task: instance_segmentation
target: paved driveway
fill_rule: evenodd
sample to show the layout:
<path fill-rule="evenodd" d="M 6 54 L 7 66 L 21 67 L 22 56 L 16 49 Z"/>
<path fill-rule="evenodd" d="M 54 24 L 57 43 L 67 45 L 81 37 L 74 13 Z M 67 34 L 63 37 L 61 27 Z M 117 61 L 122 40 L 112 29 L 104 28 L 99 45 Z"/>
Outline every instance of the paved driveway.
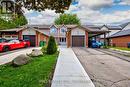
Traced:
<path fill-rule="evenodd" d="M 16 57 L 21 54 L 27 54 L 31 53 L 32 49 L 41 49 L 38 47 L 39 48 L 35 47 L 37 48 L 34 47 L 33 48 L 29 48 L 20 50 L 17 50 L 9 52 L 4 53 L 0 53 L 1 57 L 0 55 L 0 65 L 10 62 Z"/>
<path fill-rule="evenodd" d="M 74 51 L 81 62 L 86 71 L 92 80 L 96 87 L 130 87 L 130 62 L 125 61 L 120 59 L 113 56 L 108 55 L 106 54 L 93 49 L 87 48 L 73 48 Z"/>

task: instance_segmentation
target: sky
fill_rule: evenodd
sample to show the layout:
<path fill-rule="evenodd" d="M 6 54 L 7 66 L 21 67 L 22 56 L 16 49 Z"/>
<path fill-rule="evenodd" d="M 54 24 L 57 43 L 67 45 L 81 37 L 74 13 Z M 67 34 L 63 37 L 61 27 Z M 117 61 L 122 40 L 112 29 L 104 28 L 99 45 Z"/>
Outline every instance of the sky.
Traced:
<path fill-rule="evenodd" d="M 77 14 L 78 18 L 81 20 L 81 24 L 85 25 L 92 24 L 119 24 L 123 23 L 128 22 L 130 21 L 130 0 L 74 0 L 77 2 L 72 3 L 69 9 L 70 10 L 66 10 L 65 13 L 76 14 Z M 44 24 L 48 25 L 50 24 L 54 24 L 54 20 L 60 15 L 58 14 L 56 14 L 55 11 L 50 10 L 46 10 L 42 12 L 38 12 L 34 11 L 33 10 L 29 11 L 25 9 L 23 9 L 25 13 L 24 13 L 26 17 L 28 20 L 29 24 Z"/>

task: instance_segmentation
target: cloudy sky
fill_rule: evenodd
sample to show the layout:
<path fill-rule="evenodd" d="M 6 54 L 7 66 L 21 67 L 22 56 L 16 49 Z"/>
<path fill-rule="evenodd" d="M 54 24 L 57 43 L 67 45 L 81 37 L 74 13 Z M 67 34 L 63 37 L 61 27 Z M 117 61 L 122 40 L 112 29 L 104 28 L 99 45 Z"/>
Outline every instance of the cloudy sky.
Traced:
<path fill-rule="evenodd" d="M 77 0 L 77 2 L 73 3 L 72 4 L 69 9 L 65 13 L 77 14 L 77 16 L 81 19 L 81 23 L 84 24 L 117 24 L 130 21 L 130 0 Z M 41 12 L 29 11 L 25 10 L 25 15 L 27 18 L 29 22 L 29 24 L 53 24 L 56 17 L 58 17 L 59 14 L 56 14 L 54 11 L 48 10 Z"/>

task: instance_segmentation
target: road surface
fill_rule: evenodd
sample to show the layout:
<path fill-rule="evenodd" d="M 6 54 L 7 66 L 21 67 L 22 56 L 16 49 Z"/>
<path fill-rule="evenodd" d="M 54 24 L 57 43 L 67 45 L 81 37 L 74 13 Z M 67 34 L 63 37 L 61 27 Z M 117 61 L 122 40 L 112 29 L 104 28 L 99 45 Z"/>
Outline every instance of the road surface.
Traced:
<path fill-rule="evenodd" d="M 107 54 L 93 49 L 87 48 L 73 48 L 73 50 L 82 64 L 84 68 L 88 74 L 95 85 L 97 87 L 130 87 L 130 62 L 128 62 L 124 60 L 118 58 Z"/>

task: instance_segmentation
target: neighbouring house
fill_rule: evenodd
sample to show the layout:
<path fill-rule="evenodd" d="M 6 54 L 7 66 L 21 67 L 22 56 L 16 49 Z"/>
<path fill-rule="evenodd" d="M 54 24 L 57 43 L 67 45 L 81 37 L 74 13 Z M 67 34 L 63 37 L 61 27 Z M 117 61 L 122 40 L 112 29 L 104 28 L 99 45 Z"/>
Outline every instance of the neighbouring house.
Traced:
<path fill-rule="evenodd" d="M 130 43 L 130 22 L 126 23 L 121 25 L 123 29 L 120 31 L 114 34 L 109 37 L 110 41 L 110 45 L 112 46 L 121 47 L 128 47 L 128 43 Z"/>
<path fill-rule="evenodd" d="M 90 28 L 96 29 L 100 29 L 102 31 L 110 31 L 105 34 L 107 35 L 100 34 L 102 35 L 97 36 L 96 39 L 97 40 L 104 43 L 104 38 L 106 38 L 106 44 L 109 45 L 109 38 L 108 37 L 122 30 L 122 27 L 121 26 L 109 25 L 86 25 Z"/>
<path fill-rule="evenodd" d="M 110 32 L 106 33 L 107 43 L 107 45 L 110 45 L 110 41 L 109 37 L 114 34 L 122 30 L 122 27 L 121 26 L 109 25 L 103 25 L 101 28 L 101 30 L 105 30 Z M 105 41 L 103 40 L 104 36 L 102 34 L 100 37 L 100 41 L 103 42 Z"/>
<path fill-rule="evenodd" d="M 31 42 L 31 46 L 39 46 L 39 42 L 42 41 L 46 41 L 47 43 L 47 41 L 49 37 L 50 36 L 48 36 L 45 34 L 39 31 L 37 30 L 39 29 L 31 28 L 22 27 L 22 28 L 9 29 L 5 30 L 0 30 L 0 34 L 1 38 L 10 39 L 18 39 L 23 40 L 21 39 L 28 40 Z"/>
<path fill-rule="evenodd" d="M 130 43 L 130 29 L 126 29 L 128 30 L 123 30 L 118 32 L 114 34 L 109 37 L 110 38 L 110 42 L 111 46 L 120 47 L 128 47 L 128 43 Z"/>
<path fill-rule="evenodd" d="M 19 39 L 30 40 L 31 44 L 31 46 L 39 46 L 40 41 L 45 41 L 47 44 L 49 36 L 54 36 L 57 43 L 63 45 L 67 45 L 67 47 L 89 47 L 90 41 L 91 39 L 103 34 L 105 35 L 110 31 L 103 30 L 92 28 L 90 28 L 86 26 L 70 25 L 28 25 L 28 26 L 21 28 L 12 29 L 4 30 L 0 30 L 0 34 L 2 38 L 11 39 Z M 104 40 L 105 42 L 105 37 Z"/>

